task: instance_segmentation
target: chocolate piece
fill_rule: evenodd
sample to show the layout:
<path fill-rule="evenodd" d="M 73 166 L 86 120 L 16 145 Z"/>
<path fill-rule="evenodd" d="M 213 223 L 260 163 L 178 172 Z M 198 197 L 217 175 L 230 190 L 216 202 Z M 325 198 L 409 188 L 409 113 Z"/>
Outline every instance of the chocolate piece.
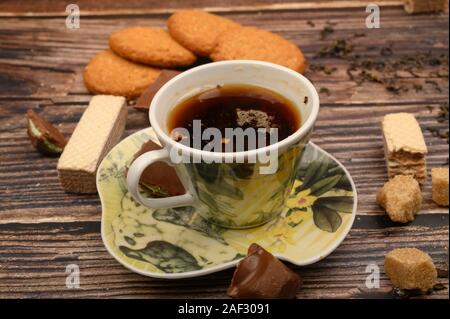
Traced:
<path fill-rule="evenodd" d="M 301 285 L 301 278 L 275 257 L 257 244 L 253 244 L 249 247 L 247 257 L 240 262 L 236 269 L 230 286 L 226 292 L 230 297 L 238 299 L 290 299 L 295 298 L 296 293 Z"/>
<path fill-rule="evenodd" d="M 61 154 L 67 142 L 63 134 L 45 119 L 37 114 L 31 109 L 27 111 L 27 119 L 28 123 L 27 133 L 33 146 L 42 154 L 47 155 L 57 155 Z"/>
<path fill-rule="evenodd" d="M 135 105 L 133 107 L 136 109 L 144 111 L 148 110 L 150 106 L 152 100 L 155 95 L 162 86 L 174 77 L 181 73 L 181 72 L 173 70 L 162 70 L 160 74 L 156 80 L 145 90 L 137 100 Z"/>
<path fill-rule="evenodd" d="M 145 169 L 140 179 L 140 185 L 150 192 L 153 197 L 165 197 L 185 194 L 185 190 L 176 173 L 175 169 L 171 167 L 166 163 L 162 162 L 156 162 Z M 141 155 L 150 151 L 162 149 L 162 147 L 150 140 L 143 144 L 139 150 L 134 156 L 133 161 Z"/>

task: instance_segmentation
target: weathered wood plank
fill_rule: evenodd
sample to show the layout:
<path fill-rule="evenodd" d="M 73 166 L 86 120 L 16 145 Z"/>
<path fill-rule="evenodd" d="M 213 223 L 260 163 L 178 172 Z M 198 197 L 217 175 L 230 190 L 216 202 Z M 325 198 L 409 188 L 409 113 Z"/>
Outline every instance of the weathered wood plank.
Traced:
<path fill-rule="evenodd" d="M 390 8 L 383 11 L 383 28 L 367 30 L 364 23 L 366 13 L 362 10 L 353 10 L 351 16 L 345 11 L 332 11 L 326 14 L 322 11 L 306 11 L 266 12 L 262 14 L 229 14 L 229 16 L 244 24 L 259 26 L 283 34 L 301 47 L 311 64 L 322 63 L 330 67 L 337 67 L 338 71 L 331 75 L 310 71 L 306 74 L 319 88 L 326 87 L 333 93 L 329 96 L 323 93 L 322 100 L 326 103 L 366 103 L 376 97 L 377 102 L 395 100 L 399 102 L 436 101 L 448 94 L 448 82 L 446 78 L 437 78 L 431 74 L 436 72 L 437 67 L 430 68 L 418 78 L 403 75 L 402 83 L 423 85 L 423 90 L 417 93 L 413 90 L 399 96 L 388 92 L 383 86 L 366 83 L 359 86 L 348 78 L 346 71 L 350 61 L 328 58 L 324 59 L 315 57 L 320 48 L 340 38 L 351 38 L 354 43 L 355 53 L 368 58 L 377 58 L 381 47 L 393 42 L 393 54 L 389 59 L 394 61 L 406 56 L 412 56 L 432 50 L 435 55 L 446 54 L 448 46 L 448 15 L 438 15 L 433 20 L 420 16 L 412 18 L 398 8 Z M 0 98 L 22 97 L 26 94 L 36 97 L 54 98 L 79 93 L 88 94 L 82 82 L 82 70 L 91 57 L 98 51 L 107 47 L 107 38 L 111 32 L 127 25 L 145 24 L 163 26 L 167 15 L 151 18 L 122 17 L 119 21 L 111 19 L 91 19 L 83 20 L 81 29 L 75 31 L 64 29 L 64 19 L 42 19 L 38 25 L 33 20 L 3 19 L 0 23 L 0 67 L 4 81 L 0 81 Z M 340 22 L 333 27 L 336 31 L 324 40 L 320 40 L 320 31 L 328 21 Z M 434 85 L 425 83 L 428 80 L 436 81 L 442 92 L 437 92 Z M 353 39 L 353 34 L 365 31 L 366 37 Z M 314 29 L 306 24 L 309 19 L 316 23 Z M 418 36 L 426 37 L 427 41 L 416 41 Z M 11 87 L 20 87 L 18 91 L 12 90 Z M 384 28 L 391 30 L 386 35 Z"/>
<path fill-rule="evenodd" d="M 258 0 L 252 3 L 244 4 L 238 0 L 203 0 L 187 1 L 183 0 L 171 1 L 167 3 L 156 0 L 148 0 L 144 1 L 134 0 L 123 3 L 111 0 L 107 1 L 95 2 L 85 0 L 81 0 L 76 3 L 80 7 L 81 13 L 85 16 L 135 15 L 158 14 L 166 14 L 181 9 L 201 9 L 213 12 L 246 12 L 269 11 L 294 10 L 305 9 L 309 10 L 316 9 L 344 9 L 358 7 L 367 7 L 367 2 L 360 0 L 337 0 L 333 1 L 325 0 L 318 0 L 314 1 L 308 0 Z M 55 1 L 44 0 L 26 1 L 3 0 L 0 4 L 0 16 L 42 17 L 57 16 L 66 16 L 65 9 L 68 2 L 59 0 Z M 402 2 L 393 0 L 379 0 L 377 3 L 384 6 L 402 6 Z"/>
<path fill-rule="evenodd" d="M 130 272 L 113 260 L 104 249 L 99 235 L 100 227 L 99 222 L 74 222 L 65 224 L 53 223 L 0 225 L 0 265 L 0 296 L 5 297 L 48 297 L 56 294 L 60 297 L 143 297 L 148 298 L 163 297 L 225 297 L 225 292 L 232 274 L 232 269 L 207 276 L 204 280 L 190 279 L 170 281 L 147 278 Z M 383 272 L 383 259 L 386 252 L 396 247 L 415 246 L 429 252 L 439 268 L 445 268 L 447 259 L 448 229 L 444 227 L 435 225 L 400 227 L 385 225 L 384 229 L 377 230 L 364 228 L 365 223 L 374 224 L 363 219 L 371 219 L 375 217 L 360 217 L 350 235 L 334 253 L 324 260 L 312 266 L 302 267 L 292 267 L 304 278 L 304 287 L 299 291 L 298 298 L 335 298 L 364 297 L 365 268 L 370 263 L 376 263 L 381 269 L 381 289 L 369 292 L 372 294 L 379 293 L 387 297 L 390 284 Z M 81 273 L 81 289 L 76 291 L 65 288 L 65 266 L 73 263 L 79 265 Z M 447 298 L 449 292 L 445 290 L 429 296 L 435 298 Z M 445 277 L 438 280 L 445 283 Z M 364 288 L 362 293 L 358 288 Z"/>

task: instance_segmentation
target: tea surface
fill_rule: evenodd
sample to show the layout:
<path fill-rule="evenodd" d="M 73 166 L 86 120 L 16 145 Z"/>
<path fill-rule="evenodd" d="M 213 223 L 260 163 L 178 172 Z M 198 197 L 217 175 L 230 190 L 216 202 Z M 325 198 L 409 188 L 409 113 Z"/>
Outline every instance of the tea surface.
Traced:
<path fill-rule="evenodd" d="M 175 107 L 169 115 L 168 127 L 174 139 L 195 148 L 222 152 L 239 151 L 244 151 L 275 143 L 284 139 L 295 132 L 300 127 L 301 119 L 300 114 L 291 101 L 277 93 L 261 87 L 238 85 L 225 85 L 204 91 L 185 100 Z M 239 140 L 229 134 L 230 129 L 240 128 L 243 130 L 252 129 L 256 132 L 260 129 L 256 136 L 261 140 L 252 143 L 246 134 L 239 134 L 245 136 L 244 142 L 239 144 Z M 221 135 L 220 146 L 219 150 L 211 148 L 216 138 L 215 136 L 205 136 L 204 131 L 209 128 L 217 128 Z M 195 133 L 200 131 L 204 136 Z M 201 121 L 195 123 L 195 119 Z"/>

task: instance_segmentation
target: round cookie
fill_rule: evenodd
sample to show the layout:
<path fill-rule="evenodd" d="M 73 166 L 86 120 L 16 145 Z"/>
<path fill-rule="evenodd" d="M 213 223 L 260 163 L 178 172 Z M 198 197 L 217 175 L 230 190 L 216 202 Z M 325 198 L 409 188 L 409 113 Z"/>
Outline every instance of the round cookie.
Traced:
<path fill-rule="evenodd" d="M 85 85 L 90 92 L 96 94 L 105 94 L 123 96 L 130 98 L 138 97 L 149 85 L 153 83 L 160 73 L 160 69 L 134 63 L 124 59 L 114 53 L 110 50 L 106 50 L 96 54 L 87 65 L 84 72 L 84 81 Z"/>
<path fill-rule="evenodd" d="M 230 29 L 234 29 L 240 27 L 240 25 L 232 20 L 202 11 L 192 10 L 182 10 L 176 12 L 169 17 L 167 24 L 170 35 L 179 43 L 191 51 L 200 56 L 208 56 L 212 51 L 216 45 L 217 37 L 223 32 Z"/>
<path fill-rule="evenodd" d="M 164 68 L 171 68 L 188 66 L 193 64 L 196 60 L 196 56 L 174 40 L 167 31 L 159 28 L 143 27 L 131 27 L 112 33 L 109 38 L 109 46 L 115 53 L 125 58 L 136 62 Z"/>
<path fill-rule="evenodd" d="M 276 34 L 267 31 L 252 27 L 241 27 L 243 28 L 234 29 L 223 32 L 217 39 L 217 44 L 210 56 L 213 61 L 230 60 L 243 59 L 258 60 L 270 62 L 285 66 L 301 73 L 305 71 L 306 62 L 301 50 L 294 44 Z"/>

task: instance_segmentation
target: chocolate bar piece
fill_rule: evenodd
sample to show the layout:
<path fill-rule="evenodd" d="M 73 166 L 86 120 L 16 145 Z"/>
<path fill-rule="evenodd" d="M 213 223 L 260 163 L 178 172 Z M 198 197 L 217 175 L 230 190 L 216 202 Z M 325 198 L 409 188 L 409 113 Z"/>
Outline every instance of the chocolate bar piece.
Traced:
<path fill-rule="evenodd" d="M 134 108 L 139 110 L 146 111 L 149 109 L 151 102 L 158 91 L 162 86 L 174 77 L 181 73 L 181 72 L 173 70 L 162 70 L 160 74 L 156 80 L 146 89 L 138 99 L 135 103 Z"/>
<path fill-rule="evenodd" d="M 226 292 L 230 297 L 238 299 L 290 299 L 295 298 L 297 290 L 301 287 L 301 280 L 299 276 L 291 270 L 275 257 L 257 244 L 253 244 L 249 247 L 247 257 L 240 262 L 236 269 L 230 286 Z"/>
<path fill-rule="evenodd" d="M 44 118 L 40 116 L 31 109 L 27 111 L 27 118 L 28 124 L 27 129 L 27 133 L 33 146 L 43 155 L 48 155 L 52 156 L 61 154 L 67 142 L 63 134 L 56 128 Z"/>
<path fill-rule="evenodd" d="M 97 95 L 92 98 L 87 108 L 84 112 L 61 156 L 57 166 L 60 183 L 66 192 L 83 193 L 96 193 L 96 172 L 99 165 L 103 158 L 120 139 L 124 131 L 127 115 L 126 101 L 124 97 L 105 95 Z"/>
<path fill-rule="evenodd" d="M 185 190 L 174 169 L 166 163 L 162 162 L 156 162 L 145 169 L 140 179 L 140 185 L 150 192 L 153 197 L 165 197 L 185 194 Z M 141 155 L 150 151 L 162 149 L 162 147 L 150 140 L 143 144 L 139 150 L 134 156 L 133 161 Z"/>

